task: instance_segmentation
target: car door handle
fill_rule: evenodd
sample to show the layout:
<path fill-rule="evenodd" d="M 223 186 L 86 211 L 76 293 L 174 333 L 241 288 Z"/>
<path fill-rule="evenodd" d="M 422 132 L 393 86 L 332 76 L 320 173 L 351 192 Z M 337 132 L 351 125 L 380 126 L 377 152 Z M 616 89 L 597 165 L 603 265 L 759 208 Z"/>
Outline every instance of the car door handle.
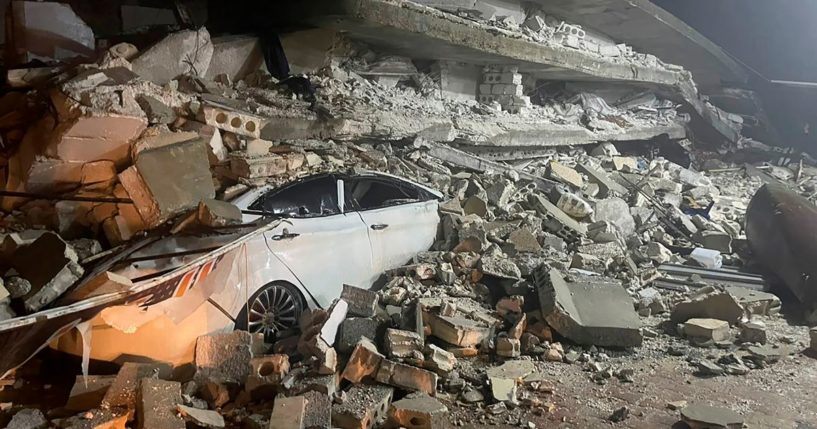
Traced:
<path fill-rule="evenodd" d="M 284 233 L 272 236 L 271 239 L 275 241 L 285 240 L 287 239 L 291 239 L 299 236 L 301 234 L 295 233 L 284 232 Z"/>
<path fill-rule="evenodd" d="M 383 230 L 389 227 L 389 225 L 387 224 L 375 224 L 370 227 L 373 230 Z"/>

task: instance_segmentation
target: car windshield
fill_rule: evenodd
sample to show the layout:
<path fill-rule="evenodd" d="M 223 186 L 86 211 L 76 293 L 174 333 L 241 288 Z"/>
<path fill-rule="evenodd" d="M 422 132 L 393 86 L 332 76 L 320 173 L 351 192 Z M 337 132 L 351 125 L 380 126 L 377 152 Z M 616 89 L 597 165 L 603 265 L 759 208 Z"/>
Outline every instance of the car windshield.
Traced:
<path fill-rule="evenodd" d="M 330 175 L 295 183 L 280 189 L 271 190 L 253 203 L 249 208 L 284 217 L 312 217 L 333 215 L 340 212 L 337 202 L 337 190 L 335 181 Z"/>

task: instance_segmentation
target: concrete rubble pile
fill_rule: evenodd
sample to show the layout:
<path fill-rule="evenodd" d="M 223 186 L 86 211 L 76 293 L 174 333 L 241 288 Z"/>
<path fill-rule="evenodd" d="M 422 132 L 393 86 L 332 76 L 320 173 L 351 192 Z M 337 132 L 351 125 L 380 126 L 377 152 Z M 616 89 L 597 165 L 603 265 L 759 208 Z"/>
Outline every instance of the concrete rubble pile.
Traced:
<path fill-rule="evenodd" d="M 3 114 L 17 110 L 28 119 L 3 130 L 17 147 L 2 162 L 4 196 L 0 256 L 0 321 L 80 299 L 71 289 L 98 255 L 157 229 L 176 234 L 192 226 L 220 227 L 241 222 L 240 212 L 227 201 L 255 186 L 284 184 L 308 174 L 354 168 L 384 171 L 423 183 L 441 192 L 439 236 L 432 249 L 385 273 L 383 286 L 374 291 L 347 284 L 331 308 L 308 311 L 301 320 L 301 335 L 264 345 L 263 338 L 239 331 L 200 338 L 196 348 L 195 374 L 180 375 L 159 364 L 126 363 L 115 377 L 93 375 L 77 379 L 63 416 L 47 418 L 61 428 L 108 427 L 182 428 L 187 427 L 308 428 L 445 427 L 452 402 L 479 414 L 453 417 L 454 424 L 517 424 L 532 428 L 531 417 L 552 413 L 555 406 L 548 398 L 556 389 L 544 371 L 554 365 L 580 365 L 594 383 L 632 382 L 636 375 L 627 366 L 628 356 L 643 346 L 687 359 L 688 369 L 703 377 L 747 374 L 789 357 L 799 346 L 773 329 L 781 326 L 779 298 L 756 287 L 764 281 L 729 276 L 750 263 L 744 226 L 748 201 L 763 182 L 755 170 L 698 161 L 689 166 L 608 140 L 649 140 L 626 135 L 638 127 L 681 125 L 689 120 L 669 97 L 630 88 L 603 92 L 593 85 L 573 83 L 537 89 L 532 98 L 523 89 L 531 86 L 515 66 L 498 64 L 481 69 L 473 100 L 445 98 L 445 64 L 437 64 L 437 80 L 405 58 L 379 54 L 360 44 L 346 41 L 344 51 L 305 79 L 317 88 L 314 94 L 282 85 L 264 71 L 257 41 L 248 37 L 240 63 L 254 62 L 251 73 L 220 57 L 232 46 L 201 29 L 175 32 L 142 52 L 129 44 L 112 45 L 97 61 L 60 71 L 41 89 L 0 98 Z M 602 39 L 581 28 L 535 12 L 518 18 L 485 18 L 491 26 L 534 41 L 588 51 L 617 61 L 673 69 L 654 57 Z M 529 141 L 507 145 L 500 155 L 483 149 L 486 142 L 545 124 L 547 129 L 582 129 L 581 138 L 544 148 Z M 816 198 L 817 170 L 801 163 L 796 168 L 765 166 L 766 174 Z M 689 151 L 690 143 L 675 136 L 686 157 L 713 158 L 713 152 Z M 128 279 L 104 278 L 104 287 L 128 288 Z M 683 419 L 698 420 L 696 410 L 690 408 Z M 46 419 L 20 410 L 20 418 Z"/>

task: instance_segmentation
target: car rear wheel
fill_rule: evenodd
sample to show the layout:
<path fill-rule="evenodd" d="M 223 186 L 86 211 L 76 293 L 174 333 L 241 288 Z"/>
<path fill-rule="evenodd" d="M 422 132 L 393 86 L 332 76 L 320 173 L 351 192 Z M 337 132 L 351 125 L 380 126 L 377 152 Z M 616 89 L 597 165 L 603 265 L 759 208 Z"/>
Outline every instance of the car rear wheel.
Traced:
<path fill-rule="evenodd" d="M 299 318 L 306 306 L 301 293 L 291 284 L 284 282 L 273 282 L 262 287 L 251 296 L 244 308 L 240 312 L 236 321 L 236 329 L 245 330 L 251 333 L 263 333 L 266 341 L 271 342 L 286 335 L 297 331 Z"/>

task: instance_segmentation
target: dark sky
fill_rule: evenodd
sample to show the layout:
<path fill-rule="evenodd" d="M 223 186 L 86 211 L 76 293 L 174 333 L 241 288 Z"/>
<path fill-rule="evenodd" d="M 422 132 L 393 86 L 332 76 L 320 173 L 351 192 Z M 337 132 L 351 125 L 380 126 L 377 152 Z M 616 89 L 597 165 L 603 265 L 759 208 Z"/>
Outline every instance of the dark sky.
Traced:
<path fill-rule="evenodd" d="M 722 47 L 728 52 L 770 79 L 809 81 L 817 82 L 817 0 L 652 0 L 657 4 L 674 14 Z"/>

